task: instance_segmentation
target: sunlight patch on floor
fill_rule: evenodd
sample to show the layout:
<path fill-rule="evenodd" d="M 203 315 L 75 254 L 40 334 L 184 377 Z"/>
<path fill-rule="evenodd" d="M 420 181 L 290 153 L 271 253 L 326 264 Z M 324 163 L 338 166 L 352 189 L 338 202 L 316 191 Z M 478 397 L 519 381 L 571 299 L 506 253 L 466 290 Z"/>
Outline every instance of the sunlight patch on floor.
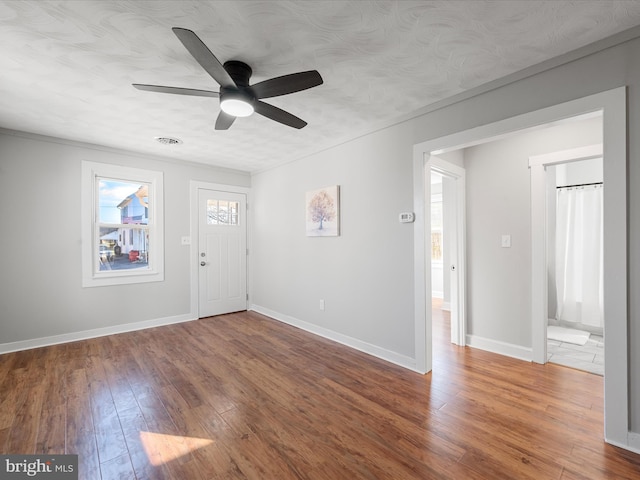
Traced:
<path fill-rule="evenodd" d="M 154 466 L 159 466 L 177 459 L 198 449 L 209 445 L 213 443 L 212 439 L 181 436 L 142 431 L 139 435 L 146 454 L 150 462 Z"/>

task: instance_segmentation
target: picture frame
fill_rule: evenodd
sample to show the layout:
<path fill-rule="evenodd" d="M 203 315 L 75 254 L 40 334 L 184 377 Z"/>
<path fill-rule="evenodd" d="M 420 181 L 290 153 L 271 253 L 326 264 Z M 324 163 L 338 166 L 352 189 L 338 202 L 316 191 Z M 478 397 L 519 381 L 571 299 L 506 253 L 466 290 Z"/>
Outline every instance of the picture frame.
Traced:
<path fill-rule="evenodd" d="M 305 213 L 306 211 L 306 235 L 310 237 L 340 236 L 340 189 L 339 185 L 334 185 L 306 192 Z"/>

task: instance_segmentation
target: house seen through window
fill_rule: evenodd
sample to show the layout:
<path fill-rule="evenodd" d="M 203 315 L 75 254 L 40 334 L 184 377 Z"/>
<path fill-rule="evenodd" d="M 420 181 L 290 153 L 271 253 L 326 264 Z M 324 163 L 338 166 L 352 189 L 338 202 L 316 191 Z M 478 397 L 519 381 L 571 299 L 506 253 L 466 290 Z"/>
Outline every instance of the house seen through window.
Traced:
<path fill-rule="evenodd" d="M 164 280 L 163 223 L 163 173 L 94 162 L 83 162 L 82 215 L 83 220 L 82 235 L 83 286 L 87 287 L 159 281 Z"/>
<path fill-rule="evenodd" d="M 98 204 L 99 220 L 98 224 L 99 232 L 97 237 L 99 253 L 98 260 L 98 267 L 100 271 L 113 270 L 125 270 L 141 268 L 148 268 L 149 244 L 149 185 L 106 178 L 98 178 Z"/>

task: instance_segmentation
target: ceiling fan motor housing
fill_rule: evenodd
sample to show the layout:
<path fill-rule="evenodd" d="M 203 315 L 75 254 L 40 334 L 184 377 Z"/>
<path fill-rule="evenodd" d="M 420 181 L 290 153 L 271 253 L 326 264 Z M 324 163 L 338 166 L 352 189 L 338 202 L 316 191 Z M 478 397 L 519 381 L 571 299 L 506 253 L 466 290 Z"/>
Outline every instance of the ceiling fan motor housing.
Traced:
<path fill-rule="evenodd" d="M 222 86 L 220 90 L 220 103 L 223 109 L 235 116 L 247 116 L 253 113 L 253 106 L 256 99 L 249 85 L 249 80 L 252 74 L 252 70 L 248 65 L 243 62 L 232 60 L 224 63 L 223 67 L 229 74 L 238 88 Z M 225 104 L 229 105 L 231 102 L 235 105 L 230 109 L 223 106 Z M 250 107 L 243 107 L 239 102 L 250 105 Z"/>
<path fill-rule="evenodd" d="M 243 62 L 234 60 L 231 60 L 224 63 L 223 67 L 227 71 L 238 87 L 249 87 L 249 80 L 252 74 L 252 70 L 249 65 Z"/>

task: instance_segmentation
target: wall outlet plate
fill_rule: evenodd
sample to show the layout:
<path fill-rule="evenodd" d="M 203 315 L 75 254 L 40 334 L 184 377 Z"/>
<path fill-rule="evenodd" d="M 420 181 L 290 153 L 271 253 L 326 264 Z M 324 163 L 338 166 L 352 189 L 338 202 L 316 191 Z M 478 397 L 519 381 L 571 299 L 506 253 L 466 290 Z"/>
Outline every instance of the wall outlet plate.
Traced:
<path fill-rule="evenodd" d="M 184 236 L 182 237 L 181 238 L 181 245 L 190 245 L 191 243 L 191 238 L 188 236 Z"/>

